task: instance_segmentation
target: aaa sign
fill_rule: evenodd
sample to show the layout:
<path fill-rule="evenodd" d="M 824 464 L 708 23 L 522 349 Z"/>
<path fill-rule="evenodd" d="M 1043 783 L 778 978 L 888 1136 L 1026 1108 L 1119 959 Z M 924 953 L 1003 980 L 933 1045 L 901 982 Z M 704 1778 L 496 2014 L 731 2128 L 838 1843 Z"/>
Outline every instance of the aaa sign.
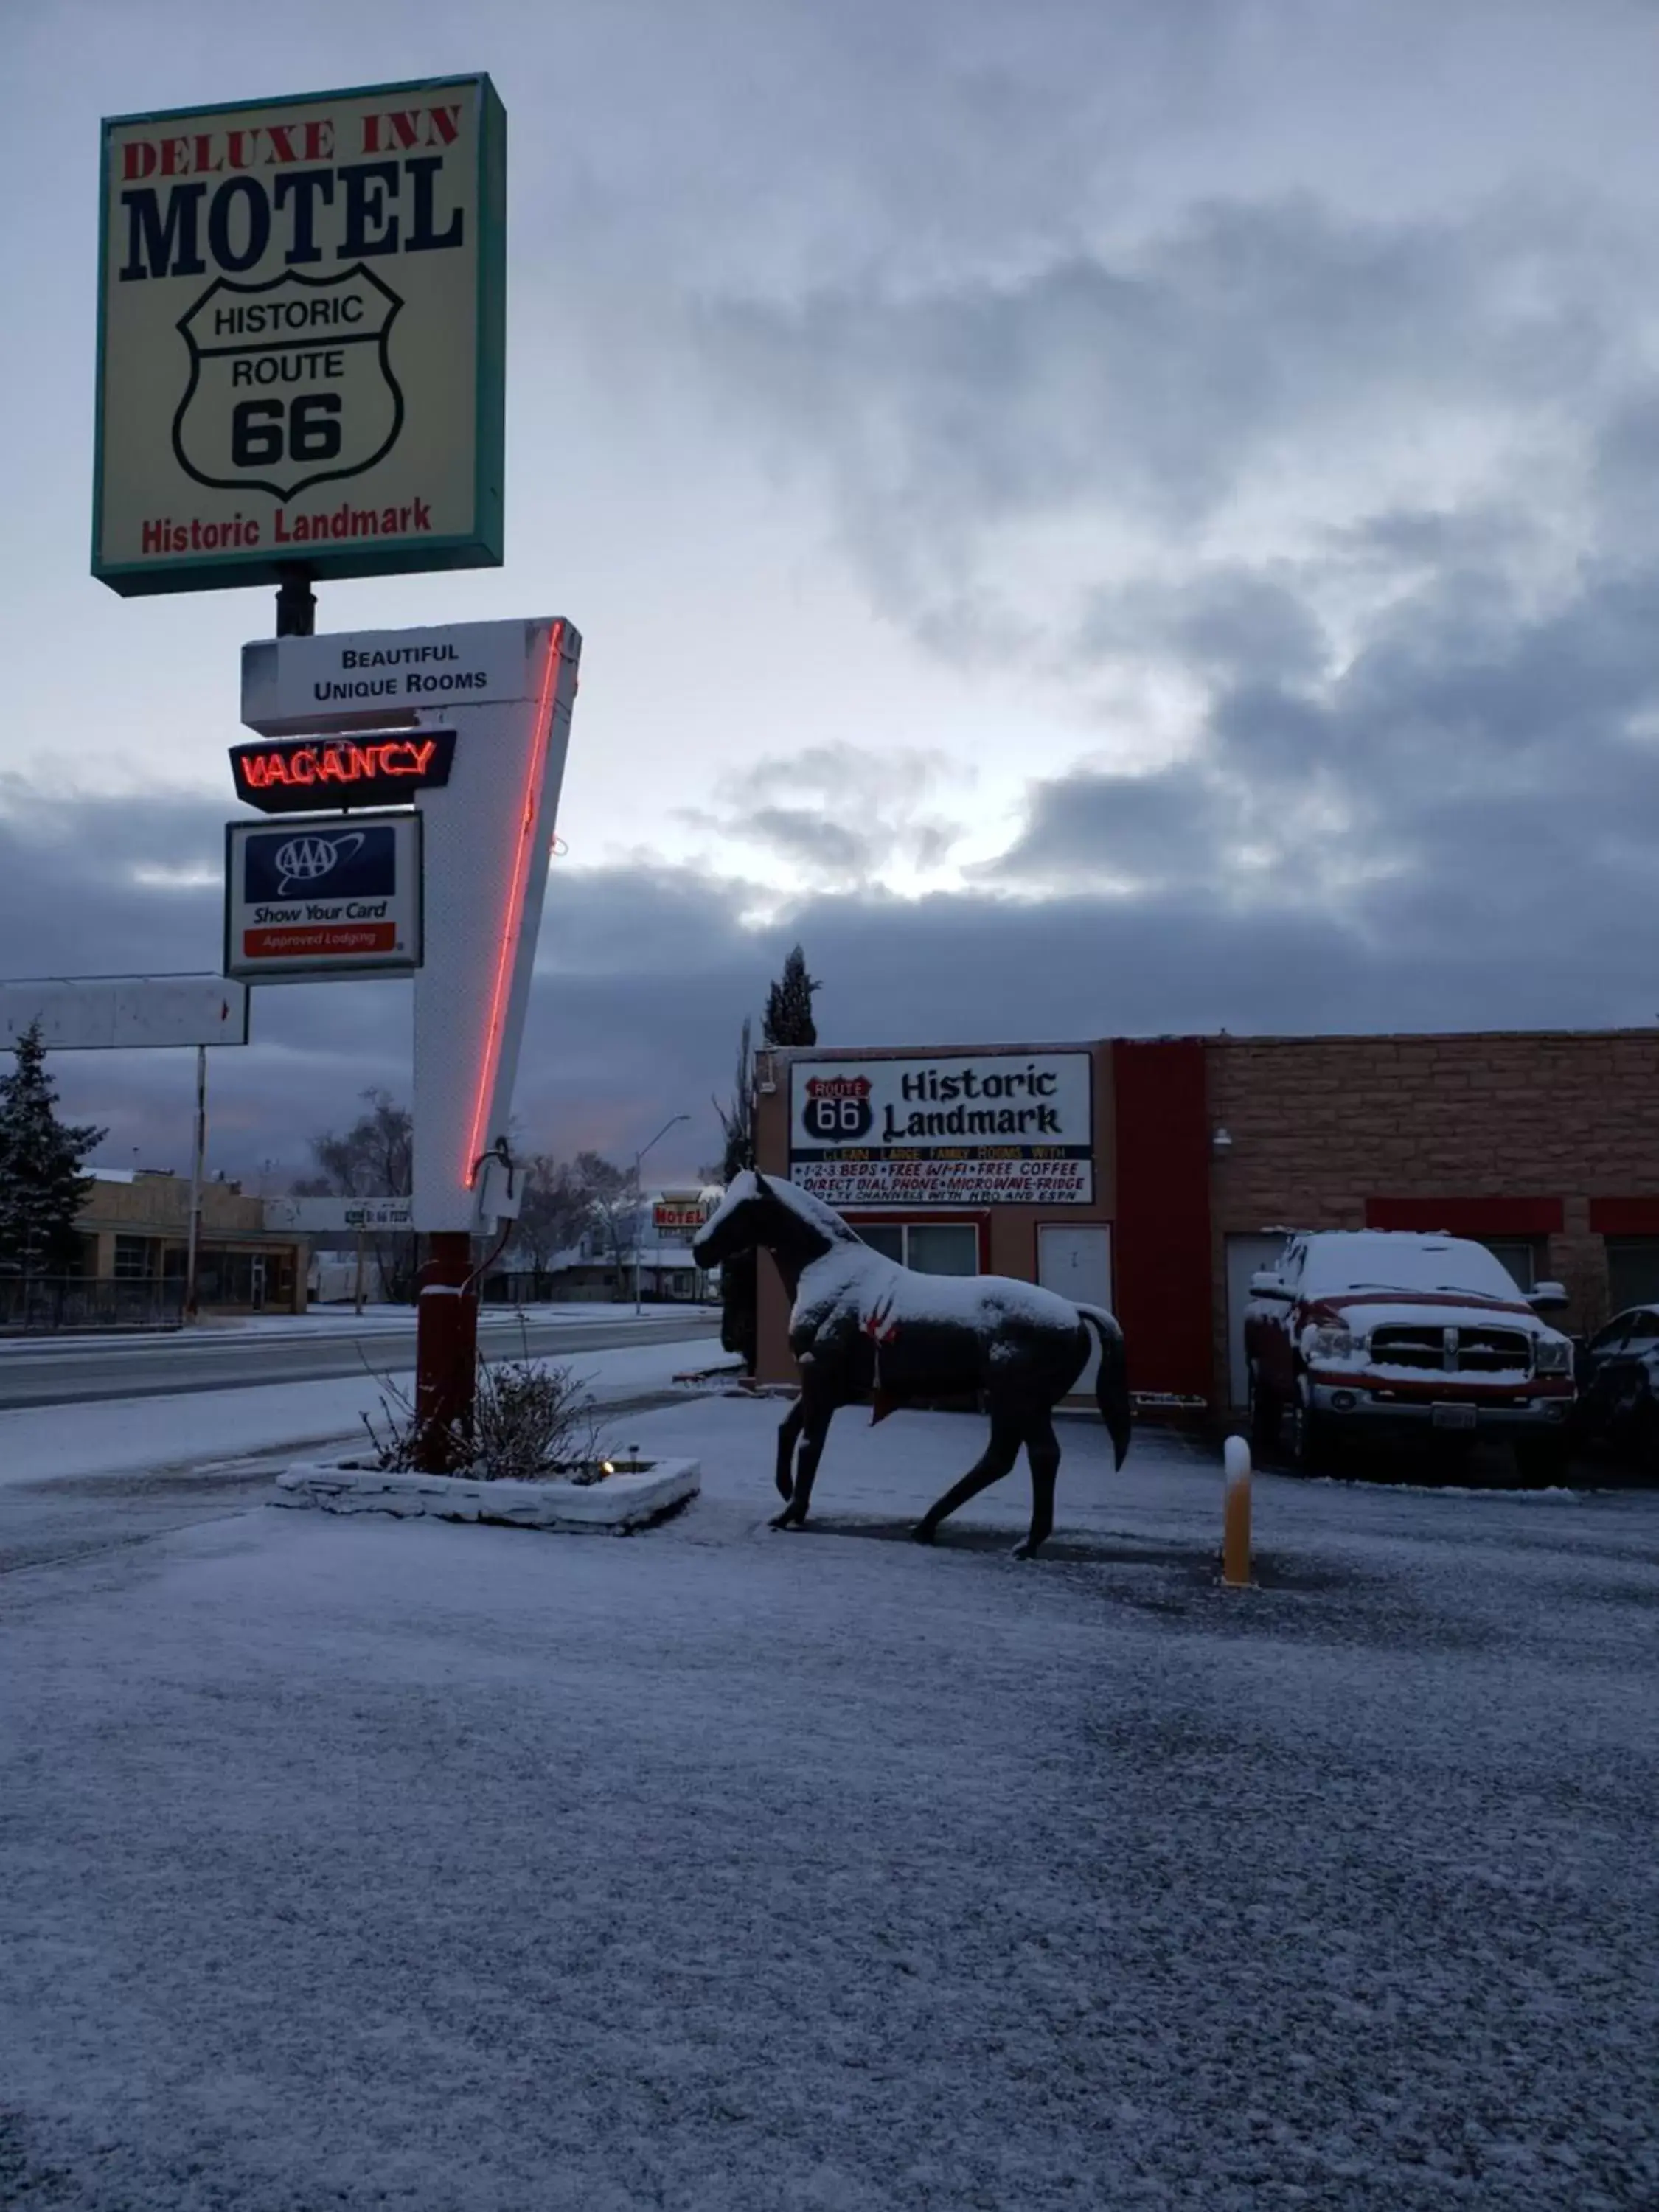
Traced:
<path fill-rule="evenodd" d="M 313 575 L 354 575 L 501 563 L 503 402 L 505 118 L 489 78 L 477 76 L 283 100 L 262 105 L 114 118 L 105 122 L 94 574 L 124 594 L 273 581 L 295 564 Z"/>

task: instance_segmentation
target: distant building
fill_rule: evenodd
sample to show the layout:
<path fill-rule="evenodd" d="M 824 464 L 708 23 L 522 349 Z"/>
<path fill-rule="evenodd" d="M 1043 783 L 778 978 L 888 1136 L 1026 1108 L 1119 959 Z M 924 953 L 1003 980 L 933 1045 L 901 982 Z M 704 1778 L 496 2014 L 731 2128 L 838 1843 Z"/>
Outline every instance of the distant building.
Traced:
<path fill-rule="evenodd" d="M 1434 1231 L 1486 1243 L 1525 1294 L 1544 1279 L 1565 1284 L 1570 1329 L 1598 1329 L 1610 1313 L 1659 1301 L 1659 1030 L 1378 1036 L 1120 1038 L 1030 1047 L 962 1045 L 763 1050 L 757 1070 L 757 1151 L 762 1171 L 791 1178 L 830 1202 L 878 1250 L 921 1273 L 1010 1275 L 1116 1311 L 1126 1330 L 1130 1385 L 1139 1396 L 1224 1409 L 1246 1399 L 1243 1318 L 1253 1274 L 1274 1261 L 1287 1230 L 1381 1229 Z M 759 1268 L 759 1375 L 769 1382 L 797 1379 L 787 1340 L 789 1298 L 769 1258 Z"/>
<path fill-rule="evenodd" d="M 696 1192 L 647 1192 L 631 1218 L 619 1224 L 622 1248 L 619 1261 L 604 1228 L 590 1227 L 574 1246 L 554 1255 L 536 1276 L 521 1249 L 509 1249 L 505 1263 L 485 1280 L 484 1295 L 488 1300 L 623 1302 L 634 1298 L 636 1251 L 640 1296 L 650 1303 L 696 1303 L 711 1297 L 711 1278 L 694 1262 L 685 1227 L 659 1231 L 655 1224 L 659 1208 L 712 1212 L 721 1194 L 715 1188 Z"/>
<path fill-rule="evenodd" d="M 191 1191 L 189 1179 L 167 1171 L 93 1170 L 94 1186 L 76 1222 L 82 1246 L 82 1276 L 109 1284 L 154 1286 L 162 1304 L 182 1300 L 186 1270 Z M 199 1310 L 230 1312 L 303 1312 L 306 1307 L 308 1249 L 305 1238 L 264 1230 L 263 1200 L 244 1194 L 239 1182 L 215 1180 L 204 1183 L 197 1279 Z"/>

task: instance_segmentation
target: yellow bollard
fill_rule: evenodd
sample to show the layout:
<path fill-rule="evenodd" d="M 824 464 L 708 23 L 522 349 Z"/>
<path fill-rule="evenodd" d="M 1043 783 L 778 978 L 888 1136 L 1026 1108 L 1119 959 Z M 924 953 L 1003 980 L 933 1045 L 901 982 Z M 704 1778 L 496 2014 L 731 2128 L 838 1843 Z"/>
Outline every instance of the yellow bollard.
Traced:
<path fill-rule="evenodd" d="M 1251 1515 L 1251 1460 L 1249 1444 L 1243 1437 L 1231 1436 L 1224 1445 L 1224 1489 L 1222 1584 L 1237 1589 L 1250 1587 Z"/>

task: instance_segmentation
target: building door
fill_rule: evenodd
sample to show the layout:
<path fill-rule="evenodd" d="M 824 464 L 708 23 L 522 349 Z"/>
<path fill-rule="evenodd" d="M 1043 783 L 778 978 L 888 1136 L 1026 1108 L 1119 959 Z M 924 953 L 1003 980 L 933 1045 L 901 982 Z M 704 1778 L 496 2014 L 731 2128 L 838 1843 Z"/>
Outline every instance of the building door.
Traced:
<path fill-rule="evenodd" d="M 1038 1279 L 1041 1285 L 1077 1303 L 1110 1310 L 1112 1289 L 1110 1229 L 1104 1224 L 1044 1224 L 1038 1227 Z M 1091 1331 L 1089 1362 L 1073 1390 L 1092 1395 L 1098 1367 L 1098 1347 Z"/>
<path fill-rule="evenodd" d="M 252 1259 L 251 1271 L 250 1304 L 254 1311 L 263 1310 L 265 1300 L 266 1276 L 266 1261 L 264 1255 L 255 1255 Z"/>
<path fill-rule="evenodd" d="M 1248 1402 L 1249 1390 L 1243 1340 L 1243 1313 L 1249 1301 L 1250 1278 L 1258 1271 L 1272 1267 L 1283 1252 L 1285 1240 L 1282 1233 L 1230 1234 L 1225 1239 L 1227 1291 L 1229 1396 L 1231 1406 L 1238 1408 Z"/>

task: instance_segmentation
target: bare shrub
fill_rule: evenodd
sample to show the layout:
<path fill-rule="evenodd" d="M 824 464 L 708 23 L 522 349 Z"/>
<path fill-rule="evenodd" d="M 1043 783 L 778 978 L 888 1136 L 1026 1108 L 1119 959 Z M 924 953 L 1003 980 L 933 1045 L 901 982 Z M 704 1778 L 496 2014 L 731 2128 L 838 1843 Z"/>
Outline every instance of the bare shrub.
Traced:
<path fill-rule="evenodd" d="M 556 1474 L 587 1480 L 599 1479 L 599 1419 L 584 1381 L 570 1368 L 544 1364 L 526 1359 L 480 1366 L 474 1416 L 474 1443 L 477 1469 L 493 1479 L 536 1480 Z"/>
<path fill-rule="evenodd" d="M 453 1426 L 446 1433 L 446 1456 L 452 1473 L 475 1480 L 540 1480 L 559 1476 L 577 1482 L 594 1482 L 601 1478 L 599 1413 L 582 1378 L 568 1367 L 538 1362 L 527 1357 L 516 1360 L 478 1363 L 473 1419 L 469 1431 Z M 381 1417 L 362 1416 L 378 1468 L 389 1472 L 418 1472 L 423 1427 L 410 1394 L 390 1378 L 380 1377 Z"/>

